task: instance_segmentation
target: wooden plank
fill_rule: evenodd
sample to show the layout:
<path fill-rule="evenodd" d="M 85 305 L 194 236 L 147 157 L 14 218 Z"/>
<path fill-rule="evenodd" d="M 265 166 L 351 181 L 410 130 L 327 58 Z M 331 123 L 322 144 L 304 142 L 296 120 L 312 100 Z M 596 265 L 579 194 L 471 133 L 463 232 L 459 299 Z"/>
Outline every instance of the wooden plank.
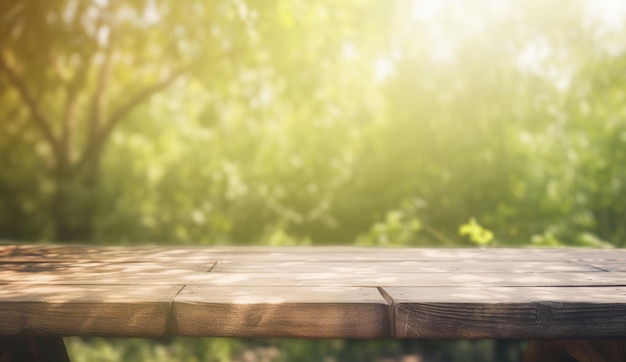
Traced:
<path fill-rule="evenodd" d="M 213 265 L 176 264 L 150 263 L 102 263 L 98 262 L 64 263 L 9 263 L 1 264 L 0 275 L 0 284 L 20 283 L 25 284 L 92 284 L 96 285 L 109 284 L 181 284 L 198 280 L 202 280 L 202 276 L 209 272 Z"/>
<path fill-rule="evenodd" d="M 207 274 L 186 276 L 182 278 L 173 277 L 168 279 L 152 280 L 151 283 L 185 283 L 189 285 L 249 286 L 317 286 L 340 287 L 344 286 L 359 287 L 375 287 L 398 286 L 433 287 L 450 286 L 464 287 L 473 286 L 477 287 L 494 286 L 508 287 L 557 286 L 626 286 L 626 273 L 604 273 L 600 272 L 580 273 L 534 273 L 522 274 L 482 273 L 473 274 L 439 273 L 435 277 L 430 273 L 391 273 L 369 274 L 351 274 L 336 272 L 298 273 L 234 273 L 212 272 Z"/>
<path fill-rule="evenodd" d="M 38 336 L 71 336 L 75 335 L 88 336 L 151 337 L 171 335 L 170 302 L 183 286 L 144 286 L 128 285 L 124 286 L 64 285 L 24 285 L 14 284 L 9 286 L 3 286 L 0 295 L 0 335 L 7 336 L 23 335 Z"/>
<path fill-rule="evenodd" d="M 389 328 L 388 311 L 384 300 L 376 288 L 327 288 L 255 287 L 237 288 L 217 286 L 188 286 L 175 298 L 174 305 L 176 328 L 178 334 L 184 336 L 239 337 L 295 337 L 318 338 L 381 338 L 389 336 Z"/>
<path fill-rule="evenodd" d="M 270 247 L 251 252 L 231 252 L 221 249 L 215 255 L 220 256 L 222 260 L 251 261 L 400 261 L 449 261 L 453 262 L 466 261 L 498 262 L 511 261 L 573 261 L 579 259 L 616 260 L 626 260 L 626 253 L 621 249 L 488 249 L 445 249 L 395 248 L 356 248 L 338 251 L 333 248 L 323 247 L 316 248 L 288 247 L 278 248 Z"/>
<path fill-rule="evenodd" d="M 499 288 L 461 288 L 447 287 L 437 288 L 393 287 L 383 289 L 393 304 L 396 316 L 395 321 L 394 335 L 399 338 L 519 338 L 523 339 L 560 338 L 626 338 L 626 287 L 589 287 Z"/>
<path fill-rule="evenodd" d="M 374 261 L 333 262 L 323 261 L 318 262 L 296 261 L 269 262 L 265 261 L 220 261 L 215 268 L 215 272 L 254 272 L 258 273 L 277 272 L 293 273 L 312 272 L 316 271 L 345 273 L 353 275 L 357 274 L 402 273 L 490 273 L 499 272 L 508 274 L 546 272 L 579 272 L 602 271 L 595 267 L 575 262 L 556 262 L 544 263 L 532 261 L 509 261 L 505 262 L 497 261 L 488 262 L 478 261 L 439 262 L 399 261 L 392 262 Z"/>
<path fill-rule="evenodd" d="M 14 245 L 0 245 L 0 258 L 9 256 L 16 248 L 16 246 Z"/>
<path fill-rule="evenodd" d="M 113 263 L 144 262 L 153 262 L 187 264 L 212 263 L 216 262 L 215 253 L 211 249 L 199 248 L 178 248 L 156 247 L 103 247 L 81 246 L 29 245 L 18 246 L 9 256 L 0 259 L 0 263 L 21 262 L 29 263 L 46 262 L 77 262 L 92 262 L 96 261 Z"/>
<path fill-rule="evenodd" d="M 23 284 L 91 284 L 95 285 L 114 284 L 171 285 L 268 286 L 287 286 L 370 287 L 410 286 L 421 287 L 454 286 L 473 286 L 477 287 L 494 286 L 519 286 L 523 287 L 542 286 L 626 286 L 626 273 L 609 273 L 601 272 L 579 273 L 523 273 L 513 274 L 491 273 L 437 273 L 435 277 L 430 273 L 391 273 L 369 274 L 351 274 L 335 272 L 301 273 L 244 273 L 202 272 L 189 270 L 147 269 L 148 270 L 93 272 L 89 271 L 57 274 L 51 273 L 25 273 L 10 271 L 0 271 L 0 285 L 16 283 Z"/>
<path fill-rule="evenodd" d="M 86 261 L 77 262 L 69 261 L 67 262 L 57 262 L 51 263 L 47 262 L 37 263 L 0 263 L 1 270 L 25 273 L 57 273 L 90 272 L 95 273 L 118 272 L 138 272 L 160 270 L 166 271 L 177 270 L 210 272 L 213 268 L 216 262 L 197 262 L 183 263 L 173 262 L 169 263 L 157 262 L 128 262 L 118 263 L 107 261 Z"/>
<path fill-rule="evenodd" d="M 153 257 L 159 257 L 165 260 L 206 258 L 213 257 L 224 260 L 311 261 L 329 260 L 342 261 L 457 261 L 461 260 L 488 261 L 560 261 L 581 259 L 582 260 L 626 260 L 626 249 L 576 249 L 572 248 L 554 249 L 479 249 L 460 249 L 382 248 L 344 247 L 185 247 L 176 246 L 112 247 L 41 245 L 18 245 L 11 255 L 14 258 L 29 261 L 73 260 L 83 258 L 88 259 L 109 257 L 119 261 L 141 261 Z"/>
<path fill-rule="evenodd" d="M 626 261 L 616 261 L 610 260 L 612 261 L 589 261 L 588 263 L 592 266 L 602 270 L 613 272 L 626 272 Z"/>
<path fill-rule="evenodd" d="M 299 247 L 219 247 L 212 250 L 232 256 L 269 255 L 286 255 L 293 257 L 303 256 L 308 257 L 323 254 L 339 255 L 347 258 L 362 257 L 369 258 L 374 257 L 378 260 L 417 260 L 452 260 L 467 259 L 493 261 L 496 256 L 500 261 L 511 260 L 529 261 L 538 260 L 562 260 L 582 258 L 582 259 L 619 260 L 626 260 L 626 249 L 559 248 L 554 249 L 546 248 L 394 248 L 372 247 Z"/>
<path fill-rule="evenodd" d="M 182 286 L 187 285 L 173 303 L 178 334 L 197 336 L 356 338 L 375 338 L 393 336 L 403 338 L 531 338 L 624 337 L 626 289 L 625 250 L 531 249 L 386 249 L 346 247 L 332 248 L 305 247 L 301 248 L 212 248 L 49 246 L 21 246 L 0 246 L 0 334 L 153 336 L 173 333 L 169 326 L 170 303 Z M 392 308 L 388 308 L 376 287 L 383 287 Z M 119 330 L 118 326 L 137 318 L 137 325 Z"/>

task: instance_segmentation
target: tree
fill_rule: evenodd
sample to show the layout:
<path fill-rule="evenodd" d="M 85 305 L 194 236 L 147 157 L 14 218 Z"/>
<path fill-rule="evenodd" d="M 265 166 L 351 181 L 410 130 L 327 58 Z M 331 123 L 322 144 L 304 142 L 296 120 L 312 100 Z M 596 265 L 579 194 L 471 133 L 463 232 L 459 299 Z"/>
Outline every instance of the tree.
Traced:
<path fill-rule="evenodd" d="M 101 159 L 107 143 L 115 129 L 128 118 L 129 114 L 154 94 L 163 91 L 179 78 L 191 70 L 196 63 L 212 56 L 224 56 L 229 50 L 218 51 L 214 49 L 183 53 L 181 48 L 184 44 L 176 40 L 173 21 L 167 27 L 155 26 L 156 18 L 170 16 L 172 21 L 193 3 L 180 4 L 180 9 L 163 14 L 155 3 L 142 1 L 130 2 L 106 1 L 105 2 L 68 1 L 6 1 L 1 4 L 3 17 L 1 34 L 0 69 L 4 76 L 4 93 L 16 93 L 29 113 L 22 118 L 5 119 L 5 122 L 24 122 L 35 128 L 41 139 L 40 147 L 46 148 L 41 161 L 54 181 L 54 194 L 50 213 L 54 218 L 55 239 L 68 241 L 89 240 L 92 234 L 92 222 L 97 205 L 96 195 L 101 169 Z M 136 48 L 146 48 L 146 53 L 128 52 Z M 177 31 L 185 31 L 181 24 Z M 158 58 L 158 64 L 149 62 Z"/>
<path fill-rule="evenodd" d="M 300 4 L 298 9 L 289 9 L 289 2 L 279 1 L 269 4 L 248 4 L 243 1 L 219 1 L 215 2 L 185 1 L 173 5 L 163 1 L 85 1 L 69 0 L 39 1 L 4 1 L 0 7 L 2 17 L 0 39 L 0 70 L 2 74 L 3 94 L 14 113 L 3 120 L 10 126 L 15 123 L 23 124 L 31 139 L 27 141 L 22 131 L 8 131 L 19 142 L 30 142 L 43 150 L 38 159 L 53 181 L 53 194 L 50 213 L 54 218 L 55 240 L 90 240 L 93 235 L 93 221 L 98 205 L 98 185 L 101 178 L 102 158 L 112 134 L 155 94 L 166 92 L 175 82 L 196 79 L 209 89 L 220 89 L 238 81 L 237 75 L 246 68 L 279 67 L 283 77 L 290 77 L 298 73 L 303 65 L 292 60 L 298 57 L 307 63 L 314 59 L 301 56 L 312 51 L 329 51 L 338 44 L 311 38 L 313 31 L 320 32 L 318 25 L 324 16 L 345 16 L 341 8 L 334 14 L 321 4 L 312 6 Z M 307 89 L 306 80 L 290 91 L 302 92 Z M 310 87 L 319 79 L 308 74 Z"/>

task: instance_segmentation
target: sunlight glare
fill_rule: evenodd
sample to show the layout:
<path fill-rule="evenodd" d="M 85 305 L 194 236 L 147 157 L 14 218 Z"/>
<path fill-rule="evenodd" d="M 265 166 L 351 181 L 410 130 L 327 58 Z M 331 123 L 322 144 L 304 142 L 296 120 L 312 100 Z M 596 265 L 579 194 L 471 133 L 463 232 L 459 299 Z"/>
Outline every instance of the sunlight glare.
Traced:
<path fill-rule="evenodd" d="M 500 16 L 508 11 L 509 5 L 509 0 L 502 0 L 498 1 L 492 0 L 482 1 L 482 5 L 475 1 L 470 5 L 466 2 L 447 0 L 411 0 L 411 20 L 427 31 L 425 35 L 430 41 L 432 45 L 429 59 L 434 63 L 444 65 L 453 63 L 456 59 L 458 46 L 469 38 L 480 36 L 486 31 L 490 16 Z"/>
<path fill-rule="evenodd" d="M 435 18 L 439 16 L 442 11 L 448 6 L 449 0 L 439 0 L 435 1 L 431 0 L 414 0 L 412 4 L 411 14 L 414 20 L 423 21 L 431 21 Z"/>
<path fill-rule="evenodd" d="M 160 15 L 157 8 L 156 3 L 153 1 L 147 1 L 143 16 L 144 20 L 147 24 L 154 24 L 160 21 Z"/>
<path fill-rule="evenodd" d="M 433 63 L 438 64 L 447 64 L 452 62 L 455 58 L 455 53 L 454 49 L 452 45 L 445 42 L 440 42 L 435 45 L 431 53 L 430 58 Z"/>
<path fill-rule="evenodd" d="M 375 66 L 375 77 L 376 81 L 381 82 L 385 80 L 392 74 L 394 69 L 394 65 L 385 57 L 380 57 L 376 59 L 374 66 Z"/>
<path fill-rule="evenodd" d="M 357 51 L 355 46 L 351 43 L 344 43 L 341 50 L 341 55 L 346 59 L 350 59 L 354 58 L 357 54 Z"/>
<path fill-rule="evenodd" d="M 599 19 L 604 24 L 614 29 L 622 29 L 626 20 L 626 1 L 620 0 L 587 0 L 587 8 L 588 12 Z"/>

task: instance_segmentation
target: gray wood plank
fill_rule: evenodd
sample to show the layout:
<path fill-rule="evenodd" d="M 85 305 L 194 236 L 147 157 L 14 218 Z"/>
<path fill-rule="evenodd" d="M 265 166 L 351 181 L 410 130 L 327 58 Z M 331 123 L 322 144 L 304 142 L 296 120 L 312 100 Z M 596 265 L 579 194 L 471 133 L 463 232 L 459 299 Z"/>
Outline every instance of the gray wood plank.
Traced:
<path fill-rule="evenodd" d="M 23 273 L 63 273 L 70 274 L 76 272 L 78 273 L 83 272 L 102 273 L 119 271 L 122 272 L 136 272 L 160 270 L 166 271 L 177 270 L 210 272 L 215 265 L 215 262 L 190 262 L 186 263 L 172 262 L 167 263 L 161 262 L 125 262 L 95 261 L 84 261 L 76 262 L 72 261 L 62 262 L 55 262 L 27 263 L 23 262 L 17 263 L 0 263 L 1 270 Z"/>
<path fill-rule="evenodd" d="M 295 337 L 318 338 L 381 338 L 389 336 L 388 310 L 384 300 L 376 288 L 333 288 L 253 287 L 237 288 L 217 286 L 188 286 L 175 298 L 174 305 L 176 329 L 178 334 L 184 336 L 243 337 Z"/>
<path fill-rule="evenodd" d="M 460 261 L 454 262 L 442 261 L 438 262 L 430 261 L 423 262 L 417 261 L 351 261 L 347 262 L 333 261 L 321 261 L 317 262 L 301 261 L 254 261 L 220 261 L 215 268 L 215 272 L 255 272 L 259 273 L 276 272 L 294 273 L 311 272 L 334 272 L 352 274 L 375 274 L 391 272 L 396 273 L 490 273 L 499 272 L 508 274 L 546 272 L 579 272 L 602 271 L 596 267 L 576 262 L 563 262 L 553 261 L 548 263 L 533 261 L 493 261 L 489 262 L 479 261 Z"/>
<path fill-rule="evenodd" d="M 389 249 L 342 247 L 270 247 L 174 248 L 170 247 L 6 246 L 0 246 L 0 334 L 150 336 L 178 333 L 193 336 L 360 338 L 398 337 L 459 338 L 558 338 L 625 337 L 626 250 L 568 249 Z M 377 287 L 383 288 L 392 307 L 387 306 Z M 170 302 L 183 285 L 183 290 L 170 307 Z M 169 328 L 175 322 L 176 332 Z"/>
<path fill-rule="evenodd" d="M 455 273 L 437 273 L 435 277 L 430 273 L 390 273 L 368 274 L 352 274 L 337 272 L 300 273 L 236 273 L 212 272 L 207 274 L 187 276 L 183 279 L 174 278 L 170 281 L 184 282 L 190 285 L 247 286 L 317 286 L 340 287 L 344 286 L 363 287 L 407 286 L 428 287 L 455 286 L 459 287 L 511 286 L 515 287 L 550 286 L 626 286 L 626 273 L 607 273 L 599 272 L 577 273 L 538 273 L 516 274 L 490 273 L 463 274 Z M 157 284 L 164 281 L 154 280 Z"/>
<path fill-rule="evenodd" d="M 58 262 L 54 263 L 8 263 L 0 264 L 0 284 L 20 283 L 25 284 L 91 284 L 95 285 L 110 284 L 182 284 L 199 280 L 211 270 L 214 264 L 207 265 L 203 263 L 198 264 L 162 263 L 133 263 L 69 262 L 63 263 Z"/>
<path fill-rule="evenodd" d="M 240 252 L 232 252 L 227 249 L 219 249 L 222 260 L 259 261 L 263 260 L 272 261 L 438 261 L 481 261 L 485 262 L 524 261 L 564 261 L 581 259 L 590 260 L 626 260 L 626 249 L 581 249 L 573 248 L 551 249 L 536 249 L 520 248 L 516 249 L 492 248 L 488 249 L 482 248 L 463 249 L 431 248 L 344 248 L 322 247 L 305 248 L 299 247 L 269 247 L 247 252 L 243 249 L 234 249 Z"/>
<path fill-rule="evenodd" d="M 557 338 L 626 338 L 626 287 L 588 287 L 478 288 L 464 288 L 444 287 L 438 288 L 392 287 L 383 289 L 393 304 L 395 315 L 394 335 L 399 338 L 522 338 L 526 339 Z"/>
<path fill-rule="evenodd" d="M 586 262 L 590 265 L 599 269 L 612 272 L 626 272 L 626 261 L 604 260 L 606 261 L 595 261 L 591 260 Z"/>
<path fill-rule="evenodd" d="M 469 248 L 465 249 L 425 248 L 321 247 L 189 247 L 156 246 L 130 247 L 111 246 L 107 247 L 44 245 L 19 245 L 11 253 L 12 259 L 35 262 L 43 261 L 103 258 L 110 257 L 117 261 L 140 261 L 155 257 L 163 258 L 163 260 L 193 260 L 211 257 L 223 260 L 310 261 L 404 261 L 451 261 L 468 260 L 492 262 L 497 261 L 538 261 L 597 260 L 626 260 L 626 249 L 579 249 L 573 248 L 551 249 Z M 3 256 L 0 252 L 0 263 Z M 8 248 L 14 246 L 2 246 Z"/>
<path fill-rule="evenodd" d="M 144 262 L 176 263 L 183 264 L 214 263 L 216 259 L 215 255 L 220 254 L 206 248 L 162 247 L 153 246 L 147 247 L 121 247 L 101 246 L 97 247 L 89 246 L 31 245 L 18 245 L 10 255 L 4 258 L 0 254 L 0 263 L 34 263 L 43 262 L 47 263 L 64 262 L 107 262 L 111 263 Z"/>
<path fill-rule="evenodd" d="M 88 336 L 152 337 L 171 335 L 170 302 L 183 286 L 144 286 L 128 285 L 124 286 L 64 285 L 24 285 L 14 284 L 2 286 L 0 297 L 0 335 L 63 336 L 71 336 L 75 335 Z"/>
<path fill-rule="evenodd" d="M 189 270 L 163 269 L 136 269 L 125 269 L 102 272 L 94 272 L 90 271 L 67 273 L 26 273 L 7 270 L 0 271 L 0 285 L 16 283 L 23 284 L 90 284 L 95 285 L 118 284 L 165 285 L 206 285 L 229 286 L 318 286 L 339 287 L 343 286 L 362 287 L 412 286 L 419 287 L 454 286 L 473 286 L 477 287 L 494 286 L 518 286 L 522 287 L 541 286 L 626 286 L 626 273 L 620 272 L 609 273 L 603 272 L 573 273 L 522 273 L 514 274 L 492 273 L 437 273 L 435 277 L 430 273 L 404 273 L 352 274 L 336 272 L 301 273 L 241 273 L 205 272 Z"/>

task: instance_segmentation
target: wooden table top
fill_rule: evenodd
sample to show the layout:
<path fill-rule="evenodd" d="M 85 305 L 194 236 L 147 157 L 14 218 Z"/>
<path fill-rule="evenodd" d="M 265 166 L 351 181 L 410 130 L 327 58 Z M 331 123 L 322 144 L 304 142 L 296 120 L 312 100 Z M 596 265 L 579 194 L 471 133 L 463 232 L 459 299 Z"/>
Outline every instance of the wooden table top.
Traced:
<path fill-rule="evenodd" d="M 5 245 L 0 248 L 0 335 L 34 335 L 57 336 L 89 335 L 126 337 L 187 336 L 344 338 L 626 338 L 626 249 L 391 249 L 344 247 L 109 247 Z"/>

